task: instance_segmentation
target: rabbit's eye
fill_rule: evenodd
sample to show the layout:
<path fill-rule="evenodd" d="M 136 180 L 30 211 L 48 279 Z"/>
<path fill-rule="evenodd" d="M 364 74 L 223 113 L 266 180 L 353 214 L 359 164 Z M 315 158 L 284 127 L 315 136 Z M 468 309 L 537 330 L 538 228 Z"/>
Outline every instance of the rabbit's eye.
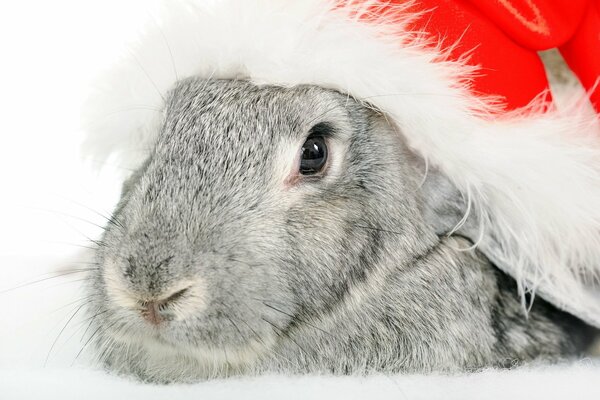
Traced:
<path fill-rule="evenodd" d="M 301 156 L 299 172 L 303 175 L 312 175 L 321 171 L 324 167 L 327 161 L 328 151 L 325 138 L 321 136 L 310 136 L 303 145 L 301 151 Z"/>

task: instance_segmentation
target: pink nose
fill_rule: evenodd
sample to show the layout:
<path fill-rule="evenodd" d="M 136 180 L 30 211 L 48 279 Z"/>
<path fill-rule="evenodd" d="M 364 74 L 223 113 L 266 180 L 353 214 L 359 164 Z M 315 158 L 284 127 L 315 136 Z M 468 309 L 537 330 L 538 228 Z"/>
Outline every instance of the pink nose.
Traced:
<path fill-rule="evenodd" d="M 160 304 L 155 301 L 148 301 L 142 303 L 142 309 L 141 314 L 144 318 L 147 321 L 153 325 L 159 325 L 163 321 L 164 317 L 161 315 Z"/>
<path fill-rule="evenodd" d="M 150 300 L 141 302 L 141 314 L 144 319 L 153 325 L 158 325 L 165 320 L 165 313 L 169 308 L 172 305 L 185 295 L 188 289 L 189 288 L 185 288 L 174 293 L 166 298 L 159 300 Z"/>

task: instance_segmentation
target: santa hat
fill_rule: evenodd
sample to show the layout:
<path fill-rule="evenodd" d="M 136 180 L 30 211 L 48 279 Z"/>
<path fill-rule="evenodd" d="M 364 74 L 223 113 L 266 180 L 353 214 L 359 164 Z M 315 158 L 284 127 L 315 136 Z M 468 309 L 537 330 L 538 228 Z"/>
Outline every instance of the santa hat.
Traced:
<path fill-rule="evenodd" d="M 141 160 L 155 135 L 158 118 L 153 109 L 162 107 L 164 94 L 179 79 L 191 76 L 210 78 L 236 78 L 277 85 L 313 84 L 338 90 L 379 108 L 397 125 L 413 150 L 448 177 L 468 201 L 470 211 L 481 223 L 473 241 L 499 267 L 516 279 L 522 294 L 531 289 L 559 307 L 600 328 L 600 297 L 597 285 L 600 274 L 600 122 L 584 90 L 567 100 L 549 104 L 547 94 L 538 94 L 548 85 L 534 50 L 519 42 L 520 30 L 510 28 L 510 18 L 501 13 L 507 9 L 520 25 L 519 12 L 532 5 L 534 21 L 540 15 L 548 27 L 562 18 L 549 18 L 557 11 L 541 0 L 521 2 L 499 1 L 500 11 L 487 9 L 482 1 L 458 2 L 447 0 L 428 1 L 238 0 L 199 0 L 167 3 L 159 15 L 151 19 L 139 41 L 100 82 L 102 86 L 86 107 L 86 118 L 90 119 L 87 147 L 97 158 L 116 154 L 130 161 Z M 581 23 L 583 13 L 565 19 Z M 552 45 L 566 45 L 564 38 Z M 500 23 L 492 19 L 500 14 Z M 587 1 L 568 0 L 573 4 Z"/>

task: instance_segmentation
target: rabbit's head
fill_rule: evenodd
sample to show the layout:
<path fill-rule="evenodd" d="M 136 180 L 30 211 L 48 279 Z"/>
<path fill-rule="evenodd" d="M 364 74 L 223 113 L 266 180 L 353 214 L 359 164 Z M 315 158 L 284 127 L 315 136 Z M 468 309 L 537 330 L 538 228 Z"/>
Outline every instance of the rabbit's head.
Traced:
<path fill-rule="evenodd" d="M 415 156 L 404 143 L 399 128 L 389 123 L 384 115 L 339 92 L 312 86 L 291 87 L 259 86 L 246 81 L 189 79 L 179 82 L 168 94 L 156 142 L 146 162 L 125 182 L 122 197 L 96 254 L 97 267 L 90 286 L 96 328 L 94 342 L 105 361 L 117 369 L 160 380 L 202 376 L 208 372 L 252 369 L 268 359 L 278 359 L 278 365 L 299 363 L 298 356 L 278 349 L 300 346 L 292 333 L 309 326 L 317 334 L 319 318 L 346 319 L 337 326 L 330 323 L 324 338 L 312 347 L 322 348 L 353 331 L 343 324 L 371 327 L 383 322 L 373 317 L 376 307 L 366 299 L 385 289 L 391 274 L 408 274 L 440 245 L 439 234 L 458 221 L 462 204 L 450 185 Z M 432 286 L 430 296 L 460 298 L 459 290 L 446 294 Z M 447 311 L 423 308 L 432 318 Z M 339 311 L 352 303 L 353 318 Z M 465 256 L 457 252 L 447 260 L 449 264 Z M 397 342 L 409 340 L 397 332 Z M 488 286 L 474 290 L 489 291 Z"/>

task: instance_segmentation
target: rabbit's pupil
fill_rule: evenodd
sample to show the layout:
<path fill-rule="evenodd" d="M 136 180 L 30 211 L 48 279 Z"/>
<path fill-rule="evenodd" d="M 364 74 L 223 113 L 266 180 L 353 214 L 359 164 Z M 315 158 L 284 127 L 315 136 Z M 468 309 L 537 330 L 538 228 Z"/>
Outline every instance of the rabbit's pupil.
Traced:
<path fill-rule="evenodd" d="M 315 174 L 321 171 L 325 165 L 327 160 L 327 146 L 323 137 L 318 136 L 316 137 L 309 137 L 303 145 L 301 150 L 300 173 L 304 175 L 310 175 Z"/>

